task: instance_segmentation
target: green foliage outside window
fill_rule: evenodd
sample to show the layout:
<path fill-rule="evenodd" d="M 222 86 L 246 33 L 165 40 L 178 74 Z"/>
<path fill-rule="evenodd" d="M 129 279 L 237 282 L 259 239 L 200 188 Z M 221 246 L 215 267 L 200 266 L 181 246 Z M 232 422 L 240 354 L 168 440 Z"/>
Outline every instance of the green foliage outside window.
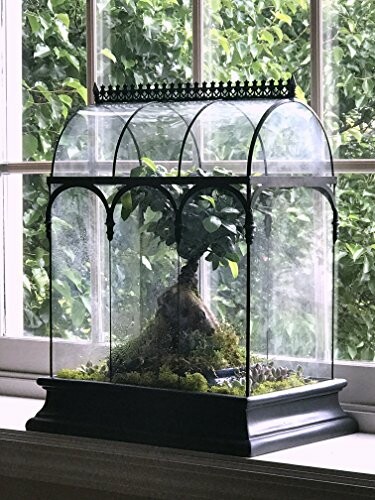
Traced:
<path fill-rule="evenodd" d="M 24 0 L 23 76 L 24 104 L 24 159 L 29 160 L 51 159 L 54 145 L 68 113 L 85 102 L 85 24 L 83 0 Z M 309 66 L 309 6 L 307 0 L 265 0 L 255 2 L 247 0 L 208 0 L 205 21 L 206 39 L 205 72 L 207 79 L 249 79 L 265 75 L 276 78 L 296 75 L 301 97 L 310 95 Z M 191 2 L 183 0 L 100 0 L 97 5 L 102 34 L 98 55 L 99 67 L 116 83 L 133 83 L 175 80 L 185 81 L 191 78 L 192 57 Z M 335 154 L 347 158 L 374 158 L 373 112 L 373 72 L 375 48 L 372 34 L 375 23 L 375 13 L 370 0 L 359 2 L 340 0 L 330 3 L 331 24 L 327 23 L 324 31 L 326 54 L 325 77 L 330 90 L 326 94 L 326 122 Z M 346 359 L 374 360 L 375 354 L 372 326 L 375 322 L 375 236 L 374 217 L 375 175 L 353 174 L 340 177 L 340 241 L 338 245 L 338 335 L 337 356 Z M 31 335 L 46 335 L 48 330 L 48 255 L 43 223 L 47 191 L 44 178 L 40 176 L 25 176 L 24 198 L 25 332 Z M 100 83 L 109 83 L 102 74 Z"/>

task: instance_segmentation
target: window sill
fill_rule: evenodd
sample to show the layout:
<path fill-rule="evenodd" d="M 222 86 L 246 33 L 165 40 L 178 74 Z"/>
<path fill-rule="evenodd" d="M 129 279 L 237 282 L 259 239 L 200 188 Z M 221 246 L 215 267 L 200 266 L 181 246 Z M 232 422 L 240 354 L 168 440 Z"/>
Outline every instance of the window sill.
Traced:
<path fill-rule="evenodd" d="M 6 478 L 23 482 L 48 484 L 52 487 L 77 488 L 120 495 L 114 498 L 182 498 L 232 498 L 234 491 L 236 498 L 249 498 L 249 491 L 256 492 L 251 498 L 271 500 L 275 498 L 301 499 L 325 498 L 324 491 L 331 498 L 375 498 L 375 463 L 372 458 L 375 441 L 375 435 L 359 433 L 268 454 L 252 459 L 126 443 L 14 430 L 23 428 L 25 421 L 36 413 L 43 403 L 39 400 L 0 397 L 1 412 L 0 417 L 0 443 L 0 478 L 1 490 L 7 486 Z"/>

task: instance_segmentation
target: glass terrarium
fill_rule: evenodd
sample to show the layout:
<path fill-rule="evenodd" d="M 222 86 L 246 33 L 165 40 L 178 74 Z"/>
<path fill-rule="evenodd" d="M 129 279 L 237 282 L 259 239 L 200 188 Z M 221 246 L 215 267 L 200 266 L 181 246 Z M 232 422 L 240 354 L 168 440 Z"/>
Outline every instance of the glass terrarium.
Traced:
<path fill-rule="evenodd" d="M 338 393 L 347 383 L 333 378 L 334 250 L 338 221 L 334 195 L 335 178 L 328 140 L 319 119 L 306 104 L 294 99 L 294 81 L 226 84 L 95 88 L 96 104 L 78 111 L 66 124 L 55 151 L 46 221 L 51 248 L 50 281 L 51 307 L 51 377 L 37 380 L 47 391 L 46 405 L 28 424 L 27 429 L 107 438 L 242 455 L 252 455 L 356 431 L 356 423 L 339 408 Z"/>

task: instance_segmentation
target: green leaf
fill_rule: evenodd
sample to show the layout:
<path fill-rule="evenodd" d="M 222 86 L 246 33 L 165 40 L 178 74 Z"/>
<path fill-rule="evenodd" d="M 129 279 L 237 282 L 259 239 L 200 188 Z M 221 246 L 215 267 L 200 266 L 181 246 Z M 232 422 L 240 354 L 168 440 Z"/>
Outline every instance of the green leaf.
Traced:
<path fill-rule="evenodd" d="M 273 45 L 274 43 L 274 36 L 267 30 L 263 30 L 260 36 L 260 39 L 263 40 L 267 41 L 270 45 Z"/>
<path fill-rule="evenodd" d="M 230 260 L 227 260 L 229 266 L 233 277 L 234 278 L 236 279 L 238 276 L 239 270 L 238 265 L 237 263 Z"/>
<path fill-rule="evenodd" d="M 367 256 L 364 257 L 363 274 L 367 274 L 369 273 L 371 269 L 371 265 L 369 260 Z"/>
<path fill-rule="evenodd" d="M 200 195 L 201 199 L 208 201 L 215 209 L 215 200 L 212 196 L 206 195 Z"/>
<path fill-rule="evenodd" d="M 69 269 L 65 269 L 63 274 L 76 286 L 77 290 L 81 292 L 83 291 L 82 284 L 82 279 L 80 275 L 76 270 L 67 268 Z"/>
<path fill-rule="evenodd" d="M 352 255 L 353 261 L 355 262 L 365 251 L 365 249 L 364 248 L 360 248 L 356 250 Z"/>
<path fill-rule="evenodd" d="M 283 39 L 283 32 L 279 26 L 275 25 L 276 26 L 272 26 L 273 31 L 274 31 L 278 38 L 278 39 L 280 43 Z"/>
<path fill-rule="evenodd" d="M 209 216 L 202 221 L 203 226 L 208 233 L 212 233 L 218 230 L 220 227 L 222 223 L 220 219 L 218 217 L 214 216 Z"/>
<path fill-rule="evenodd" d="M 117 60 L 115 56 L 109 48 L 104 48 L 101 50 L 101 54 L 105 57 L 109 59 L 114 63 L 117 63 Z"/>
<path fill-rule="evenodd" d="M 234 234 L 237 234 L 237 229 L 235 225 L 236 224 L 223 224 L 223 227 L 229 231 L 230 232 Z"/>
<path fill-rule="evenodd" d="M 147 157 L 142 157 L 141 159 L 142 163 L 146 165 L 148 167 L 154 172 L 158 171 L 157 170 L 157 167 L 153 160 Z"/>
<path fill-rule="evenodd" d="M 57 16 L 55 22 L 59 33 L 61 37 L 64 42 L 68 42 L 69 40 L 69 32 L 66 26 L 63 21 L 62 21 Z"/>
<path fill-rule="evenodd" d="M 122 206 L 121 213 L 121 217 L 124 221 L 128 219 L 128 218 L 131 214 L 133 210 L 133 205 L 131 193 L 132 192 L 128 191 L 122 196 L 121 201 Z"/>
<path fill-rule="evenodd" d="M 71 311 L 73 327 L 74 326 L 76 328 L 80 328 L 82 325 L 86 315 L 86 309 L 83 304 L 80 298 L 76 298 L 73 300 L 72 307 L 72 313 Z"/>
<path fill-rule="evenodd" d="M 355 358 L 357 354 L 357 350 L 356 348 L 349 345 L 348 347 L 347 345 L 347 352 L 348 352 L 351 359 L 355 359 Z"/>
<path fill-rule="evenodd" d="M 36 58 L 42 58 L 46 56 L 51 53 L 51 48 L 44 44 L 38 44 L 37 46 L 36 44 L 36 49 L 33 55 L 35 59 Z"/>
<path fill-rule="evenodd" d="M 151 271 L 152 270 L 152 266 L 149 260 L 146 256 L 143 255 L 141 258 L 142 263 L 145 267 Z"/>
<path fill-rule="evenodd" d="M 210 0 L 209 3 L 210 9 L 212 13 L 214 13 L 219 12 L 222 7 L 222 3 L 221 0 Z"/>
<path fill-rule="evenodd" d="M 66 13 L 58 13 L 57 15 L 56 13 L 56 18 L 60 20 L 68 29 L 70 25 L 70 22 L 69 15 Z"/>
<path fill-rule="evenodd" d="M 38 149 L 38 142 L 37 138 L 33 135 L 29 134 L 23 136 L 23 156 L 27 159 L 28 159 L 34 156 Z"/>
<path fill-rule="evenodd" d="M 288 15 L 280 11 L 279 11 L 275 13 L 275 18 L 278 19 L 283 22 L 289 25 L 290 27 L 292 24 L 292 18 Z"/>
<path fill-rule="evenodd" d="M 72 99 L 69 95 L 63 94 L 59 94 L 58 99 L 65 104 L 70 108 L 72 104 L 73 100 Z"/>
<path fill-rule="evenodd" d="M 29 13 L 27 13 L 26 16 L 31 28 L 33 34 L 36 34 L 40 32 L 41 26 L 37 16 L 33 14 Z"/>
<path fill-rule="evenodd" d="M 68 77 L 68 78 L 64 80 L 63 85 L 71 88 L 75 89 L 85 103 L 86 105 L 87 103 L 87 89 L 81 84 L 79 80 L 74 78 Z"/>

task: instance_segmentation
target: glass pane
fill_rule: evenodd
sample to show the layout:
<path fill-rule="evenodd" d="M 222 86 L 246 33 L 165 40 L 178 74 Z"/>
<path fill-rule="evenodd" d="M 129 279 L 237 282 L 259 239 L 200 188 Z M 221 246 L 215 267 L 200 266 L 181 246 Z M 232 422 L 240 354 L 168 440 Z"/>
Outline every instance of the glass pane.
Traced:
<path fill-rule="evenodd" d="M 171 364 L 174 359 L 174 342 L 177 336 L 175 321 L 176 313 L 173 300 L 168 301 L 165 297 L 177 282 L 179 266 L 174 238 L 174 212 L 163 192 L 153 188 L 135 188 L 124 193 L 118 201 L 114 215 L 115 219 L 114 237 L 111 243 L 111 313 L 112 335 L 111 354 L 112 382 L 161 387 L 167 386 L 167 381 L 162 379 L 161 372 L 172 369 Z M 167 224 L 168 213 L 172 218 Z"/>
<path fill-rule="evenodd" d="M 339 239 L 337 250 L 338 268 L 338 299 L 337 306 L 338 310 L 336 355 L 339 359 L 375 361 L 375 340 L 373 331 L 375 320 L 375 174 L 347 174 L 339 176 L 338 205 L 340 218 Z"/>
<path fill-rule="evenodd" d="M 375 10 L 372 0 L 356 1 L 338 0 L 330 1 L 326 0 L 323 7 L 324 19 L 324 69 L 325 123 L 328 129 L 334 149 L 334 153 L 337 158 L 374 158 L 375 150 L 375 141 L 373 113 L 374 105 L 373 99 L 374 85 L 373 70 L 375 62 L 375 41 L 373 35 L 373 28 L 375 21 Z"/>
<path fill-rule="evenodd" d="M 192 71 L 192 0 L 158 0 L 151 2 L 146 1 L 98 0 L 97 5 L 98 68 L 97 79 L 100 84 L 144 84 L 159 81 L 165 82 L 172 81 L 191 81 Z"/>
<path fill-rule="evenodd" d="M 59 194 L 54 201 L 52 208 L 52 250 L 53 254 L 52 267 L 52 333 L 54 340 L 54 373 L 62 368 L 76 368 L 77 365 L 96 362 L 103 359 L 103 354 L 109 346 L 109 283 L 108 244 L 105 232 L 105 210 L 98 196 L 84 188 L 70 188 Z M 61 341 L 86 344 L 86 348 L 82 353 L 78 345 L 73 356 L 66 358 Z"/>
<path fill-rule="evenodd" d="M 332 213 L 327 200 L 317 191 L 298 188 L 293 190 L 283 189 L 263 190 L 256 201 L 254 216 L 257 228 L 251 251 L 252 289 L 251 302 L 252 351 L 273 363 L 282 370 L 297 370 L 298 365 L 302 368 L 304 377 L 327 378 L 331 377 L 332 335 L 332 242 L 331 233 Z M 254 378 L 253 388 L 257 394 L 257 382 Z"/>
<path fill-rule="evenodd" d="M 65 120 L 72 108 L 80 106 L 86 102 L 85 74 L 86 70 L 86 53 L 85 0 L 70 0 L 62 2 L 24 0 L 23 5 L 23 98 L 24 102 L 23 117 L 23 156 L 25 160 L 51 160 L 54 146 Z"/>
<path fill-rule="evenodd" d="M 48 189 L 45 175 L 23 175 L 23 300 L 24 322 L 24 336 L 49 336 L 49 244 L 46 233 L 45 218 L 48 199 Z"/>
<path fill-rule="evenodd" d="M 299 85 L 307 97 L 310 92 L 310 56 L 309 33 L 309 4 L 308 0 L 291 2 L 262 1 L 238 0 L 232 1 L 204 1 L 205 8 L 204 59 L 204 80 L 228 81 L 249 80 L 267 78 L 281 79 L 293 73 Z"/>

